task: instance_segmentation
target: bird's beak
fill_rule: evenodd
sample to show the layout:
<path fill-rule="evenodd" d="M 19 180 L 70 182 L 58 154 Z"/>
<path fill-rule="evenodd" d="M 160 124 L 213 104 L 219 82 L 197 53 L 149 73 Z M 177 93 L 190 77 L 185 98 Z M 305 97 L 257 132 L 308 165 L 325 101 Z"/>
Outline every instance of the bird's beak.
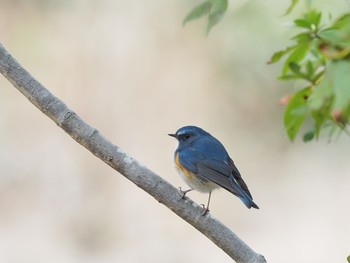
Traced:
<path fill-rule="evenodd" d="M 175 134 L 167 134 L 172 137 L 177 138 L 177 135 Z"/>

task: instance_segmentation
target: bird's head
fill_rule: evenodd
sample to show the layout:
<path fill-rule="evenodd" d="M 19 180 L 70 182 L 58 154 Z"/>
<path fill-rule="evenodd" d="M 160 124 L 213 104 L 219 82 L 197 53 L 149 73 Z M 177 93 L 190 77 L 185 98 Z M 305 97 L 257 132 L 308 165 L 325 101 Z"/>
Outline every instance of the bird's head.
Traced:
<path fill-rule="evenodd" d="M 197 139 L 202 136 L 208 135 L 208 133 L 202 129 L 198 127 L 194 126 L 186 126 L 177 130 L 175 134 L 167 134 L 170 136 L 176 138 L 179 142 L 181 144 L 189 144 L 193 141 Z"/>

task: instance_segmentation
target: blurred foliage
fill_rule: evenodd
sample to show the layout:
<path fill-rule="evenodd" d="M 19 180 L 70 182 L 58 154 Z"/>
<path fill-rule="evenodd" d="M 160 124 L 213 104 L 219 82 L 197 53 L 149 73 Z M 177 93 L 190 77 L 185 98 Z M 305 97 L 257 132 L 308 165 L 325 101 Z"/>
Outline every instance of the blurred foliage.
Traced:
<path fill-rule="evenodd" d="M 348 263 L 350 263 L 350 254 L 347 258 Z"/>
<path fill-rule="evenodd" d="M 336 19 L 328 25 L 321 24 L 322 13 L 309 7 L 307 11 L 300 17 L 294 20 L 294 25 L 299 32 L 291 38 L 291 45 L 273 54 L 269 63 L 275 63 L 285 58 L 280 75 L 278 79 L 286 81 L 294 81 L 302 87 L 293 94 L 289 94 L 281 99 L 282 104 L 286 105 L 284 116 L 284 126 L 290 140 L 294 140 L 305 120 L 311 120 L 311 124 L 307 121 L 308 128 L 302 139 L 306 142 L 319 137 L 321 131 L 328 129 L 330 138 L 337 132 L 342 131 L 348 133 L 347 127 L 350 121 L 350 13 L 347 13 Z M 221 20 L 227 9 L 227 0 L 207 0 L 196 6 L 185 18 L 183 24 L 204 16 L 208 16 L 207 33 Z M 284 14 L 291 13 L 299 1 L 293 0 Z M 308 0 L 308 6 L 312 3 Z"/>
<path fill-rule="evenodd" d="M 206 0 L 195 7 L 188 13 L 183 22 L 184 25 L 188 22 L 202 17 L 206 15 L 208 20 L 207 25 L 207 33 L 210 33 L 209 32 L 213 26 L 217 24 L 223 17 L 223 16 L 227 9 L 228 4 L 228 0 Z"/>
<path fill-rule="evenodd" d="M 301 31 L 292 37 L 293 45 L 275 53 L 271 58 L 270 63 L 278 62 L 282 57 L 286 57 L 281 72 L 279 79 L 288 81 L 293 80 L 303 85 L 303 88 L 293 94 L 287 95 L 288 99 L 283 100 L 286 105 L 284 116 L 284 126 L 289 138 L 293 141 L 306 117 L 311 116 L 312 124 L 304 135 L 304 141 L 309 141 L 318 137 L 322 130 L 328 129 L 330 138 L 337 131 L 346 131 L 350 118 L 350 13 L 342 15 L 341 17 L 334 20 L 330 25 L 322 26 L 321 21 L 322 14 L 314 9 L 310 10 L 294 21 L 294 25 Z"/>
<path fill-rule="evenodd" d="M 286 15 L 290 14 L 296 5 L 299 1 L 300 0 L 291 0 L 291 4 L 287 10 L 284 15 Z"/>

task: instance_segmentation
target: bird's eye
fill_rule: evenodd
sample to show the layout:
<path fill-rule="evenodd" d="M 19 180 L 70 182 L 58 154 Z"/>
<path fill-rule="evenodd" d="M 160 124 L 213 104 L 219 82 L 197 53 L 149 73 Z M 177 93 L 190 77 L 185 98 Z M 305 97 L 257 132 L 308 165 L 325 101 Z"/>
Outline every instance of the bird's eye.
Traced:
<path fill-rule="evenodd" d="M 190 134 L 186 134 L 183 136 L 187 139 L 188 139 L 192 136 Z"/>

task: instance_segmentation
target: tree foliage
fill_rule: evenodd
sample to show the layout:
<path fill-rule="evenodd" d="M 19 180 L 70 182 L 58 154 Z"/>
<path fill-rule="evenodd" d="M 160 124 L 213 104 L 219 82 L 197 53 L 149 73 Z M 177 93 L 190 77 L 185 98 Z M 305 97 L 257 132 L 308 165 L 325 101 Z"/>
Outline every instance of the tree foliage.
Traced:
<path fill-rule="evenodd" d="M 290 140 L 294 141 L 302 125 L 308 126 L 302 140 L 306 142 L 319 137 L 321 131 L 328 130 L 331 138 L 338 130 L 348 133 L 347 128 L 350 121 L 350 13 L 345 14 L 325 25 L 322 20 L 322 13 L 313 8 L 309 8 L 302 16 L 294 20 L 294 25 L 299 32 L 291 38 L 291 45 L 273 54 L 268 64 L 275 63 L 284 59 L 279 80 L 296 82 L 298 87 L 294 94 L 288 94 L 282 100 L 286 106 L 284 114 L 284 127 Z M 221 20 L 227 9 L 227 0 L 206 0 L 194 8 L 184 19 L 184 24 L 204 16 L 208 17 L 207 33 Z M 291 0 L 291 3 L 285 14 L 291 13 L 299 1 Z"/>
<path fill-rule="evenodd" d="M 304 87 L 288 97 L 291 99 L 286 100 L 286 107 L 284 115 L 284 127 L 290 139 L 294 140 L 302 124 L 305 120 L 307 116 L 311 116 L 312 124 L 308 123 L 309 129 L 304 135 L 304 141 L 308 141 L 314 138 L 318 138 L 322 130 L 329 129 L 330 137 L 339 129 L 345 131 L 350 118 L 350 14 L 346 14 L 336 19 L 329 25 L 325 26 L 321 24 L 321 13 L 313 9 L 311 9 L 300 18 L 294 20 L 294 25 L 301 31 L 292 38 L 293 44 L 289 47 L 275 53 L 271 58 L 270 63 L 274 63 L 285 57 L 281 72 L 279 79 L 288 81 L 293 80 L 298 82 Z"/>
<path fill-rule="evenodd" d="M 228 0 L 206 0 L 195 7 L 188 13 L 183 22 L 184 26 L 187 22 L 206 16 L 208 20 L 207 25 L 207 34 L 211 30 L 213 26 L 217 24 L 223 17 L 227 9 L 228 5 Z"/>

